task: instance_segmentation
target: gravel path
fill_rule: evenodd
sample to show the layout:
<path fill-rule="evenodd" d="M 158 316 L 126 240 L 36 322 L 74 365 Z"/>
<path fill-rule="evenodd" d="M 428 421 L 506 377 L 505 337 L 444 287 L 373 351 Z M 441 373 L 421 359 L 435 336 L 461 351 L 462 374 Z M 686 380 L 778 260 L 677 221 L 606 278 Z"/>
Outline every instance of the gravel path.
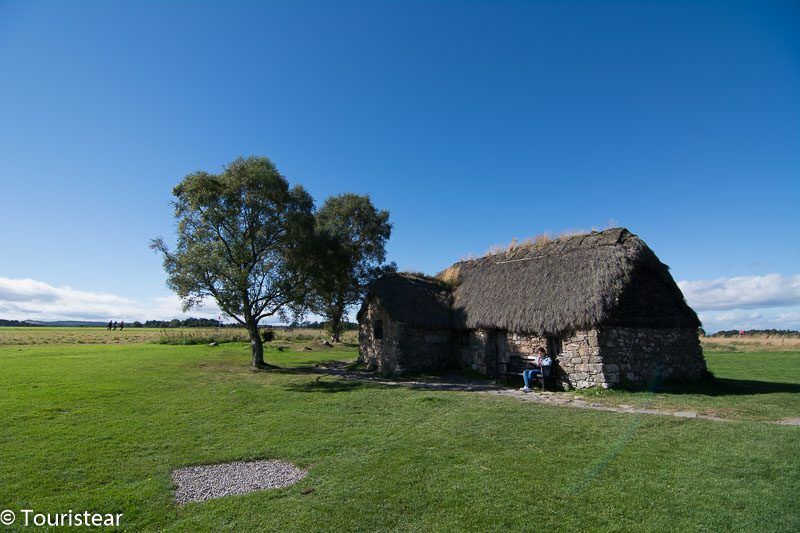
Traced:
<path fill-rule="evenodd" d="M 186 467 L 173 471 L 172 480 L 177 486 L 174 497 L 179 504 L 194 502 L 268 489 L 279 488 L 293 484 L 306 476 L 307 472 L 288 463 L 276 460 L 260 460 L 249 462 L 236 462 L 214 465 Z"/>

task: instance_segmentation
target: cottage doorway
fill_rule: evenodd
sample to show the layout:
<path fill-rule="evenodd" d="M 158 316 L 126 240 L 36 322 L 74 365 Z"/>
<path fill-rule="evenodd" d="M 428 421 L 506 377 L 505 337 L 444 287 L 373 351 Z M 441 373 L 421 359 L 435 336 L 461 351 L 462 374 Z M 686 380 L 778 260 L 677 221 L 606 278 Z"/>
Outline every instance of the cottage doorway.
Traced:
<path fill-rule="evenodd" d="M 505 373 L 509 371 L 509 358 L 507 346 L 507 332 L 504 330 L 494 330 L 494 339 L 496 359 L 496 368 L 498 373 Z"/>

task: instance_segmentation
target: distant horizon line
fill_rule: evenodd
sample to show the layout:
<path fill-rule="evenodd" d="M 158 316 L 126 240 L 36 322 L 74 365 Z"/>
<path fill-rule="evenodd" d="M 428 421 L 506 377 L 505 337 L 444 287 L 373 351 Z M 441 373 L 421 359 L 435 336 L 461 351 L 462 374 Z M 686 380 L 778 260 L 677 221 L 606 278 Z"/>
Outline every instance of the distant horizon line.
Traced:
<path fill-rule="evenodd" d="M 63 320 L 35 320 L 31 319 L 21 320 L 0 318 L 0 327 L 14 327 L 2 323 L 4 322 L 46 326 L 61 325 L 74 325 L 75 327 L 86 326 L 107 326 L 109 322 L 114 323 L 124 322 L 127 324 L 133 324 L 137 323 L 143 325 L 149 322 L 170 323 L 173 319 L 182 322 L 193 319 L 202 321 L 217 322 L 223 325 L 242 325 L 235 321 L 230 321 L 226 322 L 221 320 L 195 317 L 190 317 L 185 319 L 174 318 L 161 320 L 162 319 L 136 320 L 125 321 L 123 320 Z M 271 327 L 286 328 L 291 327 L 291 324 L 285 323 L 263 323 L 262 327 Z M 304 321 L 299 323 L 300 325 L 307 324 L 321 324 L 325 321 Z M 356 324 L 353 322 L 345 321 L 345 324 Z"/>
<path fill-rule="evenodd" d="M 49 327 L 104 327 L 108 325 L 108 322 L 103 320 L 53 320 L 45 321 L 28 319 L 24 320 L 6 319 L 0 318 L 0 327 L 14 327 L 16 326 L 1 324 L 5 322 L 26 323 L 32 326 Z M 766 328 L 751 328 L 747 329 L 735 328 L 727 329 L 721 328 L 709 331 L 701 326 L 701 330 L 705 332 L 707 337 L 720 332 L 738 331 L 747 334 L 753 332 L 776 331 L 774 332 L 793 334 L 800 334 L 800 330 L 788 329 Z M 141 326 L 129 326 L 132 327 L 144 327 L 145 322 L 170 322 L 173 320 L 188 320 L 175 318 L 170 320 L 162 320 L 152 319 L 147 321 L 135 320 L 128 323 L 130 324 L 139 323 Z M 269 328 L 288 329 L 292 327 L 292 324 L 280 323 L 275 324 L 263 324 L 263 327 Z M 198 319 L 218 322 L 223 326 L 242 326 L 235 321 L 229 322 L 223 322 L 216 319 Z M 324 324 L 324 321 L 315 321 L 311 322 L 302 322 L 294 327 L 308 327 L 312 324 L 316 325 Z M 347 322 L 345 323 L 355 325 L 355 322 Z M 192 326 L 179 326 L 182 327 L 194 327 Z"/>

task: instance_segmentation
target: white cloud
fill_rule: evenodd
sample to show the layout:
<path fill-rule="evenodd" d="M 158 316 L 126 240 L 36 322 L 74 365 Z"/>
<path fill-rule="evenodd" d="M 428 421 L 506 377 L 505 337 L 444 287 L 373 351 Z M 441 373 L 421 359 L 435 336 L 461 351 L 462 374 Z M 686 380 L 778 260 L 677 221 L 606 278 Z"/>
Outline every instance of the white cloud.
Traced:
<path fill-rule="evenodd" d="M 702 312 L 699 316 L 705 329 L 711 333 L 721 330 L 739 329 L 743 330 L 754 329 L 787 329 L 796 330 L 800 329 L 800 308 L 792 308 L 788 311 L 784 308 L 777 309 L 773 308 L 765 308 L 756 310 L 734 310 Z"/>
<path fill-rule="evenodd" d="M 796 311 L 778 314 L 777 318 L 781 323 L 790 323 L 800 325 L 800 310 Z"/>
<path fill-rule="evenodd" d="M 215 318 L 222 313 L 213 301 L 186 314 L 182 312 L 180 300 L 176 295 L 160 296 L 140 300 L 122 297 L 114 294 L 79 290 L 68 286 L 56 287 L 45 282 L 29 279 L 15 279 L 0 277 L 0 318 L 22 320 L 135 320 L 185 318 L 189 316 Z M 708 331 L 723 329 L 748 329 L 755 328 L 800 329 L 800 275 L 784 277 L 776 274 L 678 282 L 689 304 L 700 312 L 700 318 Z M 271 317 L 268 323 L 278 323 L 278 317 Z"/>
<path fill-rule="evenodd" d="M 56 287 L 43 282 L 30 279 L 15 279 L 0 277 L 0 318 L 22 320 L 108 320 L 113 319 L 134 321 L 151 319 L 166 320 L 174 318 L 198 317 L 215 318 L 221 314 L 219 308 L 212 302 L 186 313 L 182 312 L 180 299 L 174 295 L 150 298 L 145 301 L 131 299 L 108 293 L 101 293 L 74 289 L 68 286 Z"/>
<path fill-rule="evenodd" d="M 784 277 L 778 274 L 769 274 L 762 276 L 746 276 L 727 278 L 720 278 L 712 280 L 679 281 L 678 284 L 690 305 L 697 310 L 717 310 L 750 309 L 792 306 L 800 305 L 800 275 Z"/>

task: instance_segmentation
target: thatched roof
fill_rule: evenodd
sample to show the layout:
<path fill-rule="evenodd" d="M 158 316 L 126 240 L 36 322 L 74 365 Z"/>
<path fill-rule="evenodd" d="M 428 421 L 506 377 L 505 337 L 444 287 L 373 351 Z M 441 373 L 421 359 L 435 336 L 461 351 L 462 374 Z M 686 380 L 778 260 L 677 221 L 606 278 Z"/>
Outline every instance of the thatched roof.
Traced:
<path fill-rule="evenodd" d="M 454 284 L 454 311 L 462 320 L 461 326 L 469 328 L 484 327 L 506 329 L 512 331 L 551 334 L 603 325 L 618 325 L 654 327 L 700 326 L 697 316 L 688 306 L 668 270 L 642 240 L 624 228 L 614 229 L 561 238 L 545 244 L 517 249 L 508 254 L 500 254 L 457 263 L 439 275 Z"/>
<path fill-rule="evenodd" d="M 395 320 L 406 324 L 436 328 L 454 328 L 452 308 L 452 294 L 449 286 L 438 279 L 415 273 L 393 273 L 382 277 L 371 284 L 364 302 L 357 316 L 360 323 L 366 304 L 372 300 L 377 300 Z"/>
<path fill-rule="evenodd" d="M 509 252 L 456 263 L 436 276 L 452 290 L 452 305 L 449 320 L 456 329 L 491 328 L 527 333 L 551 334 L 606 325 L 653 327 L 699 327 L 699 321 L 693 310 L 688 306 L 668 270 L 642 240 L 624 228 L 566 237 L 516 248 Z M 372 289 L 393 317 L 400 321 L 432 327 L 441 327 L 448 322 L 444 307 L 451 300 L 442 292 L 443 286 L 430 279 L 384 278 Z"/>

